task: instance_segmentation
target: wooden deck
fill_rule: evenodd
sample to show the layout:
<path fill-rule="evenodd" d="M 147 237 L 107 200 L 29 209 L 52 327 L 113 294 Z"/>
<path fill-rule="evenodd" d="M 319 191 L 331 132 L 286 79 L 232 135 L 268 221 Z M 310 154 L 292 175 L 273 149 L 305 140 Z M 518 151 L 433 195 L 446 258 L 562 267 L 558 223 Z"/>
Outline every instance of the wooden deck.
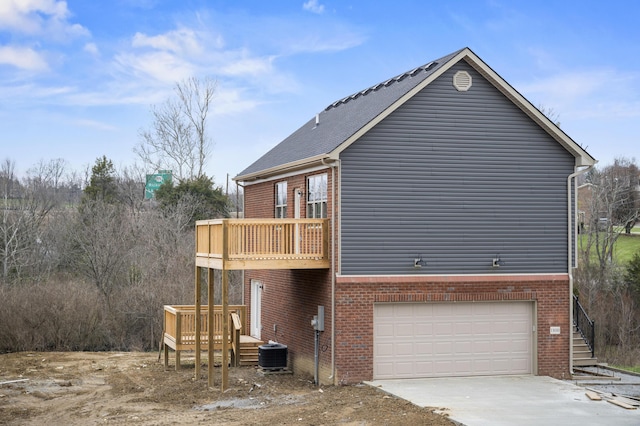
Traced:
<path fill-rule="evenodd" d="M 168 367 L 169 355 L 169 348 L 174 349 L 176 358 L 175 369 L 179 370 L 181 365 L 180 356 L 182 351 L 196 351 L 196 318 L 194 305 L 164 305 L 164 332 L 163 339 L 165 367 Z M 229 305 L 229 312 L 232 318 L 229 322 L 228 342 L 231 352 L 231 362 L 233 366 L 258 365 L 258 348 L 263 342 L 245 334 L 246 320 L 246 305 Z M 208 306 L 201 306 L 200 319 L 200 332 L 201 350 L 206 351 L 208 347 L 209 335 Z M 214 329 L 212 334 L 215 345 L 222 346 L 222 306 L 215 305 L 214 310 Z"/>
<path fill-rule="evenodd" d="M 325 269 L 330 267 L 329 250 L 329 219 L 217 219 L 196 222 L 196 266 L 224 270 L 253 269 Z"/>

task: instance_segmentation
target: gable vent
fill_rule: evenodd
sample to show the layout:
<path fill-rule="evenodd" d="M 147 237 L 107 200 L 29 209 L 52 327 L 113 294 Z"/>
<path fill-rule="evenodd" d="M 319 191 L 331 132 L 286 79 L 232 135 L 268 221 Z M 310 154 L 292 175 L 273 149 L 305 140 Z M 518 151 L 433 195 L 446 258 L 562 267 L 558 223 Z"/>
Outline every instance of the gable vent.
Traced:
<path fill-rule="evenodd" d="M 453 84 L 455 88 L 459 91 L 468 91 L 472 84 L 472 77 L 468 72 L 464 71 L 457 71 L 453 77 Z"/>

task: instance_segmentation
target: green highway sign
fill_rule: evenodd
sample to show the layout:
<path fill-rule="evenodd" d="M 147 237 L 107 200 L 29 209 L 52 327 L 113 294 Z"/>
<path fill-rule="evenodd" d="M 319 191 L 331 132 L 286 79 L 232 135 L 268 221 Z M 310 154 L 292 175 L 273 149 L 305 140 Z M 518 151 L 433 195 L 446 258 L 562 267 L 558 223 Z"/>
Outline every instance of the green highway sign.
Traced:
<path fill-rule="evenodd" d="M 155 191 L 160 188 L 161 185 L 166 182 L 171 182 L 172 178 L 172 170 L 161 170 L 155 174 L 147 174 L 146 176 L 145 195 L 145 199 L 150 199 L 154 198 Z"/>

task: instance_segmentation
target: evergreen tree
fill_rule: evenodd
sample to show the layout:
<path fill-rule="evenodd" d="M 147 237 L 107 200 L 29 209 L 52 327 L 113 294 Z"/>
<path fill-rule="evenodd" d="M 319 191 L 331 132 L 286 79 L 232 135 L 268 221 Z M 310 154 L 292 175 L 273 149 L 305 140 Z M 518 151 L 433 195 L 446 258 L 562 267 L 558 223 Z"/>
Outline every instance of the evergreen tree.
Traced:
<path fill-rule="evenodd" d="M 633 290 L 637 297 L 640 297 L 640 251 L 635 253 L 632 259 L 627 266 L 625 276 L 625 280 L 631 289 Z"/>
<path fill-rule="evenodd" d="M 84 190 L 84 194 L 83 201 L 100 201 L 108 203 L 114 203 L 118 201 L 118 192 L 117 183 L 115 177 L 115 170 L 112 161 L 103 156 L 102 158 L 98 158 L 95 164 L 92 168 L 92 173 L 89 184 Z"/>
<path fill-rule="evenodd" d="M 190 224 L 194 224 L 198 220 L 228 217 L 228 198 L 223 192 L 222 187 L 214 187 L 213 181 L 205 175 L 196 178 L 182 181 L 175 188 L 171 182 L 166 182 L 155 192 L 155 196 L 163 209 L 168 209 L 175 208 L 181 204 L 189 204 L 191 207 L 191 217 Z"/>

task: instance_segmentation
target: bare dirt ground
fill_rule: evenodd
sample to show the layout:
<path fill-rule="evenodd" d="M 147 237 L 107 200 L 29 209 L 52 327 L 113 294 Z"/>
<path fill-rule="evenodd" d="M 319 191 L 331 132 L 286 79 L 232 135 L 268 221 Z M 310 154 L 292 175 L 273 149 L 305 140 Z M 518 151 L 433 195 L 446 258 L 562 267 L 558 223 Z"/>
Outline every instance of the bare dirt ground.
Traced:
<path fill-rule="evenodd" d="M 156 353 L 29 352 L 0 355 L 0 424 L 23 425 L 63 424 L 68 425 L 121 424 L 147 425 L 208 424 L 245 425 L 249 424 L 322 425 L 340 424 L 351 425 L 423 425 L 446 426 L 454 425 L 446 417 L 386 394 L 378 389 L 365 385 L 316 387 L 311 379 L 288 374 L 265 374 L 253 367 L 231 368 L 229 379 L 230 389 L 222 393 L 219 386 L 220 368 L 216 368 L 216 389 L 207 389 L 206 367 L 202 369 L 203 379 L 194 380 L 194 361 L 183 357 L 183 367 L 178 373 L 172 368 L 166 372 Z"/>

